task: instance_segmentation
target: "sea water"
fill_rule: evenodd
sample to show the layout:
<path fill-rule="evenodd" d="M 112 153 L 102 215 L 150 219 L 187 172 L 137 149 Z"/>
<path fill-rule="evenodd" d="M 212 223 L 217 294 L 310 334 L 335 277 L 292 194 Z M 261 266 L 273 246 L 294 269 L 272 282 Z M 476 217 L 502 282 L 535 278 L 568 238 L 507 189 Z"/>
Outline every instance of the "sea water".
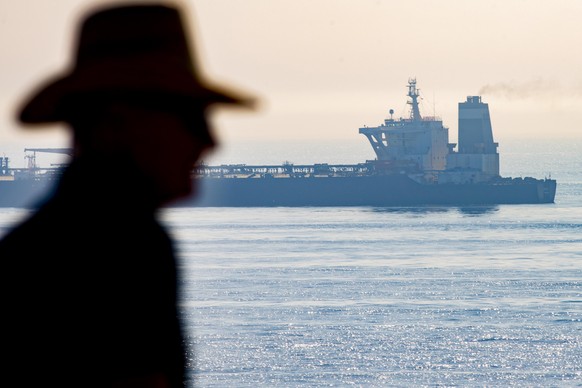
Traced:
<path fill-rule="evenodd" d="M 555 204 L 472 207 L 366 208 L 236 208 L 164 209 L 162 219 L 175 239 L 180 256 L 181 310 L 189 351 L 189 374 L 197 387 L 318 387 L 323 386 L 396 387 L 443 386 L 508 387 L 582 387 L 582 159 L 574 142 L 553 149 L 519 144 L 502 156 L 503 176 L 543 176 L 549 173 L 559 181 Z M 0 235 L 26 213 L 20 209 L 0 209 Z"/>

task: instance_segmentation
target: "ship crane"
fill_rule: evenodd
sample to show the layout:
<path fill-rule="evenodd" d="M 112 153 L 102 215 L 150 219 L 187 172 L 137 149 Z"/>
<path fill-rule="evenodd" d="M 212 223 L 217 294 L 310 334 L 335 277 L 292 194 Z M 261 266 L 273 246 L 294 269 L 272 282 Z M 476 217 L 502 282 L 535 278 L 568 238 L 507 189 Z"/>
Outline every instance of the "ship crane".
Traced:
<path fill-rule="evenodd" d="M 24 151 L 27 152 L 32 152 L 32 155 L 27 155 L 24 157 L 28 159 L 28 169 L 37 169 L 36 160 L 36 152 L 53 153 L 64 154 L 69 156 L 73 156 L 73 148 L 25 148 Z"/>

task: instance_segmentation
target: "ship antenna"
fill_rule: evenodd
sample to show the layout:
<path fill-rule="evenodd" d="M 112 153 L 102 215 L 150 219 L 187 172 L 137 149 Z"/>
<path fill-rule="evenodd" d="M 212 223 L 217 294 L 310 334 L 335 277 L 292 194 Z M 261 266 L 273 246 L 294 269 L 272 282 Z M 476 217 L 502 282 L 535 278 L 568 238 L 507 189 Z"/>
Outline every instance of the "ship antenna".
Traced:
<path fill-rule="evenodd" d="M 416 78 L 409 78 L 408 83 L 408 96 L 412 100 L 407 102 L 412 106 L 410 117 L 411 121 L 420 121 L 421 117 L 418 104 L 419 89 L 416 88 Z"/>

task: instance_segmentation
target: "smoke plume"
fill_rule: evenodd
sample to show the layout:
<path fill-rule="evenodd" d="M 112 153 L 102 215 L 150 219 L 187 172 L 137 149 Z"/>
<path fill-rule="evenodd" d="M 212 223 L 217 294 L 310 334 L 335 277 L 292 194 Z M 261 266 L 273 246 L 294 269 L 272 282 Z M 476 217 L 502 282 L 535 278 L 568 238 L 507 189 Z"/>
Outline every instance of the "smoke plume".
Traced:
<path fill-rule="evenodd" d="M 504 82 L 492 84 L 488 84 L 482 87 L 479 91 L 479 95 L 491 95 L 504 97 L 510 99 L 543 99 L 559 97 L 565 93 L 578 95 L 578 96 L 582 95 L 582 90 L 566 90 L 560 83 L 539 78 L 534 80 L 519 83 L 515 82 Z"/>

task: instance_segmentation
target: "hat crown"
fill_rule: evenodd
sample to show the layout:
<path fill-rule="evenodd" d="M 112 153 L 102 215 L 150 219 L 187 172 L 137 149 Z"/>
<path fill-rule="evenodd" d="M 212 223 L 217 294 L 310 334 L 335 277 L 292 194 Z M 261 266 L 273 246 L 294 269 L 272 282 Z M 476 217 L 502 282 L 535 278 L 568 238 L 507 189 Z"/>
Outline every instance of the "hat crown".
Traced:
<path fill-rule="evenodd" d="M 141 66 L 147 66 L 150 62 L 143 60 L 149 57 L 156 57 L 156 61 L 169 60 L 174 63 L 178 60 L 190 71 L 194 71 L 193 61 L 183 25 L 179 12 L 175 9 L 160 5 L 133 5 L 100 11 L 88 17 L 82 25 L 77 45 L 76 62 L 77 68 L 90 65 L 96 62 L 111 61 L 122 65 L 127 61 L 139 61 Z"/>

